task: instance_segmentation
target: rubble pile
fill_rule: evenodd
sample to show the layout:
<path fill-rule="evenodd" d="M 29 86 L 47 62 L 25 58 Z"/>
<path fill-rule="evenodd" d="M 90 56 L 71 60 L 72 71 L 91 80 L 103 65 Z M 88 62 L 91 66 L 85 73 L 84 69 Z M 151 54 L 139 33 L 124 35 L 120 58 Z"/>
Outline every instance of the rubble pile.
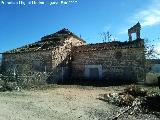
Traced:
<path fill-rule="evenodd" d="M 160 95 L 154 94 L 152 95 L 150 95 L 146 97 L 145 98 L 141 105 L 143 109 L 144 112 L 146 113 L 150 113 L 150 112 L 160 117 Z"/>
<path fill-rule="evenodd" d="M 117 93 L 112 93 L 104 94 L 103 96 L 103 100 L 113 104 L 121 107 L 122 106 L 132 106 L 134 101 L 135 101 L 136 97 L 137 99 L 140 98 L 147 96 L 147 91 L 134 85 L 129 85 L 131 86 L 126 87 L 123 92 Z"/>
<path fill-rule="evenodd" d="M 157 115 L 159 118 L 160 116 L 160 95 L 158 94 L 149 94 L 146 90 L 134 85 L 131 85 L 127 87 L 121 92 L 119 93 L 112 93 L 104 94 L 100 100 L 102 100 L 117 106 L 122 107 L 129 107 L 129 109 L 132 109 L 132 113 L 134 112 L 138 112 L 149 113 Z M 128 111 L 127 109 L 126 111 Z"/>
<path fill-rule="evenodd" d="M 139 97 L 137 96 L 143 97 L 147 96 L 147 90 L 146 90 L 135 85 L 131 85 L 127 87 L 123 90 L 125 91 L 121 93 L 124 94 L 122 93 L 127 94 L 129 94 L 135 97 Z"/>

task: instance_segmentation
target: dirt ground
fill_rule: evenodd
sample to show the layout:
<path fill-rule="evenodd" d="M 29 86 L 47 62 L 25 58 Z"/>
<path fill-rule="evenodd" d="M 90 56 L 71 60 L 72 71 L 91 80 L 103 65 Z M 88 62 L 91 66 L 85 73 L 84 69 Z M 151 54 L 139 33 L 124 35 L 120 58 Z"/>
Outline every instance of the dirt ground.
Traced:
<path fill-rule="evenodd" d="M 122 87 L 94 87 L 72 86 L 59 86 L 53 85 L 55 86 L 50 86 L 49 88 L 34 90 L 35 89 L 30 90 L 26 90 L 9 92 L 1 92 L 0 95 L 0 120 L 111 120 L 119 113 L 125 109 L 126 108 L 120 108 L 116 106 L 107 103 L 98 99 L 101 95 L 102 94 L 113 91 L 120 91 L 124 88 Z M 130 114 L 125 114 L 118 119 L 127 120 L 160 120 L 153 115 L 144 114 L 140 113 L 138 115 Z"/>

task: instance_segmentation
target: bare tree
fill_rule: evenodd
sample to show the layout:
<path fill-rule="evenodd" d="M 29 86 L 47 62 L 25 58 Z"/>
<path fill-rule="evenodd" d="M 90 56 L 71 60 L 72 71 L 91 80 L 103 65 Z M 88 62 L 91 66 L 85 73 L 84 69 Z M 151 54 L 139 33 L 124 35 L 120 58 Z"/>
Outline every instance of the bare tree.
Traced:
<path fill-rule="evenodd" d="M 0 73 L 1 75 L 1 71 L 2 61 L 1 55 L 0 57 Z"/>
<path fill-rule="evenodd" d="M 155 59 L 160 59 L 158 57 L 160 54 L 156 51 L 155 46 L 153 43 L 154 43 L 154 40 L 151 41 L 147 39 L 144 40 L 145 49 L 144 47 L 145 51 L 144 54 L 145 52 L 145 58 L 146 58 L 145 62 L 146 72 L 149 72 L 151 69 L 153 63 Z"/>
<path fill-rule="evenodd" d="M 151 41 L 147 39 L 144 40 L 145 48 L 145 53 L 146 59 L 158 59 L 158 55 L 160 55 L 157 51 L 156 51 L 154 43 L 153 45 L 154 41 L 154 40 Z"/>
<path fill-rule="evenodd" d="M 100 34 L 103 41 L 104 42 L 111 42 L 111 36 L 112 36 L 109 31 L 105 32 L 104 32 Z"/>

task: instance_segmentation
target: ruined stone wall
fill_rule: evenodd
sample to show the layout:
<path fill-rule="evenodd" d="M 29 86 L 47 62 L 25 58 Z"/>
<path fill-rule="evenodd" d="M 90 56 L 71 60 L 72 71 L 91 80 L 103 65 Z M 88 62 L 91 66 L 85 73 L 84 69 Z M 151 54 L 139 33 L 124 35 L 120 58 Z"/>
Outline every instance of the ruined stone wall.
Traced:
<path fill-rule="evenodd" d="M 52 67 L 52 59 L 51 61 L 52 52 L 51 50 L 47 50 L 45 51 L 30 52 L 24 53 L 7 54 L 3 54 L 2 67 L 2 73 L 4 77 L 4 79 L 6 79 L 10 81 L 15 81 L 13 80 L 19 81 L 19 83 L 24 85 L 29 84 L 43 84 L 45 83 L 44 74 L 46 72 L 48 72 L 52 70 L 51 65 Z"/>
<path fill-rule="evenodd" d="M 57 79 L 58 82 L 64 82 L 65 79 L 67 81 L 68 80 L 71 73 L 70 69 L 71 65 L 70 67 L 71 59 L 71 51 L 73 46 L 80 46 L 85 44 L 85 42 L 83 42 L 77 39 L 77 38 L 72 37 L 66 40 L 60 45 L 56 47 L 56 48 L 52 50 L 52 68 L 58 69 L 57 70 L 57 76 L 60 76 Z M 55 82 L 51 80 L 53 79 L 48 80 L 52 83 L 53 83 Z"/>
<path fill-rule="evenodd" d="M 90 45 L 85 45 L 85 42 L 73 37 L 70 37 L 61 42 L 62 43 L 50 50 L 41 50 L 30 52 L 15 53 L 11 53 L 3 54 L 2 67 L 3 79 L 16 80 L 21 85 L 28 86 L 34 84 L 56 83 L 60 81 L 66 80 L 68 78 L 75 80 L 79 80 L 88 78 L 94 76 L 94 72 L 98 72 L 99 80 L 112 81 L 110 82 L 117 81 L 126 80 L 135 81 L 139 81 L 143 80 L 145 71 L 144 70 L 144 44 L 143 40 L 138 40 L 130 42 L 120 42 L 102 43 Z M 63 76 L 68 72 L 68 77 Z M 90 74 L 92 70 L 92 76 Z"/>
<path fill-rule="evenodd" d="M 11 81 L 18 81 L 20 85 L 25 86 L 27 86 L 35 84 L 56 83 L 62 80 L 63 79 L 62 67 L 68 67 L 68 66 L 70 59 L 70 55 L 72 46 L 84 45 L 83 44 L 85 43 L 73 37 L 71 37 L 68 39 L 62 40 L 61 44 L 57 45 L 57 46 L 50 50 L 42 50 L 27 52 L 15 53 L 11 53 L 3 54 L 3 64 L 2 68 L 4 79 Z"/>
<path fill-rule="evenodd" d="M 144 69 L 144 50 L 143 41 L 137 41 L 139 42 L 126 44 L 115 46 L 117 45 L 112 45 L 107 43 L 91 45 L 76 47 L 73 49 L 72 60 L 72 79 L 76 80 L 77 79 L 86 79 L 86 66 L 89 65 L 94 68 L 96 64 L 98 69 L 102 67 L 102 71 L 99 71 L 100 78 L 101 80 L 110 81 L 112 82 L 113 80 L 120 81 L 130 80 L 131 81 L 140 81 L 144 79 L 145 72 Z"/>
<path fill-rule="evenodd" d="M 71 55 L 70 57 L 72 47 L 75 46 L 80 46 L 85 44 L 85 43 L 73 37 L 70 38 L 65 40 L 62 44 L 58 46 L 54 49 L 52 51 L 52 66 L 53 68 L 58 66 L 60 67 L 64 67 L 68 66 L 68 64 L 70 60 Z"/>

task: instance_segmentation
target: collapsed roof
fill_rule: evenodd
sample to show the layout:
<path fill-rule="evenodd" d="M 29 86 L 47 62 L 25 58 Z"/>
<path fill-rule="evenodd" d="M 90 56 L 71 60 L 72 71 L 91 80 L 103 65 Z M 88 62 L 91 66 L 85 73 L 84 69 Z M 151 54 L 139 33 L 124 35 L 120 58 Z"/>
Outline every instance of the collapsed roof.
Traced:
<path fill-rule="evenodd" d="M 86 42 L 80 38 L 73 33 L 68 30 L 68 29 L 65 28 L 55 33 L 48 35 L 45 36 L 41 38 L 41 40 L 37 42 L 23 46 L 19 48 L 14 49 L 9 51 L 3 52 L 6 53 L 17 53 L 28 52 L 32 51 L 45 50 L 49 50 L 59 45 L 63 44 L 64 41 L 62 41 L 73 36 L 74 37 L 84 42 Z"/>

